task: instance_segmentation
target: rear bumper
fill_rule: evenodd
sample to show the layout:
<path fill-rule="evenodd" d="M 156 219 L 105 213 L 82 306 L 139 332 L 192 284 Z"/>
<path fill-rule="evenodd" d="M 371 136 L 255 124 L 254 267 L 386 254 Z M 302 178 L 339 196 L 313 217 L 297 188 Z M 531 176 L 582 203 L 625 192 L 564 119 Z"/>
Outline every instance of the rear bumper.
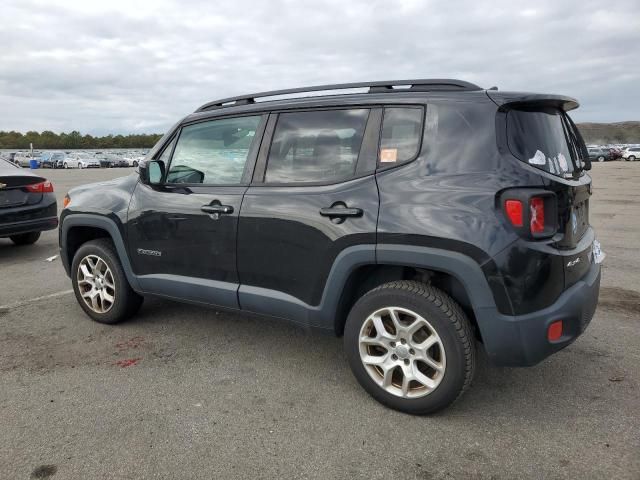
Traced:
<path fill-rule="evenodd" d="M 24 233 L 50 230 L 55 229 L 58 225 L 58 218 L 54 216 L 55 217 L 50 217 L 5 224 L 0 224 L 0 237 L 6 237 Z"/>
<path fill-rule="evenodd" d="M 499 314 L 493 309 L 481 309 L 478 313 L 482 318 L 482 335 L 485 348 L 493 364 L 505 366 L 530 366 L 538 363 L 545 358 L 567 346 L 583 333 L 595 313 L 599 295 L 601 268 L 599 264 L 592 264 L 590 269 L 583 278 L 569 288 L 551 305 L 541 310 L 522 315 L 512 316 Z M 553 341 L 547 340 L 547 330 L 550 324 L 561 319 L 563 323 L 563 332 L 560 339 Z"/>

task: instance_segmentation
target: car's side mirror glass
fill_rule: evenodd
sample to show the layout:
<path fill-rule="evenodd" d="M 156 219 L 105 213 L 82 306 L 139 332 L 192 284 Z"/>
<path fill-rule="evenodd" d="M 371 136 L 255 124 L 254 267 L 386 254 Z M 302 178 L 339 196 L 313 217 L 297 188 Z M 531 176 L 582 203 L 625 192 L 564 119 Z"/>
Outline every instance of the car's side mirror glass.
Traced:
<path fill-rule="evenodd" d="M 162 183 L 164 176 L 165 171 L 164 162 L 160 161 L 140 161 L 138 168 L 138 172 L 142 183 L 152 185 L 157 185 Z"/>
<path fill-rule="evenodd" d="M 148 178 L 149 184 L 154 185 L 161 184 L 164 176 L 164 162 L 158 161 L 150 161 L 147 166 L 148 172 Z"/>

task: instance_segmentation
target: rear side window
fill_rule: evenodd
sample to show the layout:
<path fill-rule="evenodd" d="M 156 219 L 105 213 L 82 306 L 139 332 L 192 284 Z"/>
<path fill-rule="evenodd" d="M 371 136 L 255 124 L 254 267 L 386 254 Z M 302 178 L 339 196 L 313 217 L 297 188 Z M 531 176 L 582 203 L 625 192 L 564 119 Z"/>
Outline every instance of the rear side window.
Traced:
<path fill-rule="evenodd" d="M 265 175 L 265 183 L 333 183 L 353 177 L 369 113 L 369 109 L 353 109 L 351 110 L 338 110 L 286 113 L 279 114 L 268 158 Z"/>
<path fill-rule="evenodd" d="M 403 107 L 391 107 L 384 109 L 383 125 L 380 146 L 380 150 L 379 161 L 381 166 L 388 166 L 412 160 L 417 156 L 422 134 L 422 127 L 423 109 L 418 107 L 411 108 Z"/>
<path fill-rule="evenodd" d="M 517 158 L 535 167 L 559 176 L 569 175 L 579 171 L 581 166 L 579 155 L 580 149 L 577 138 L 572 133 L 572 125 L 567 119 L 565 113 L 555 108 L 532 110 L 510 110 L 507 115 L 507 133 L 509 149 Z"/>

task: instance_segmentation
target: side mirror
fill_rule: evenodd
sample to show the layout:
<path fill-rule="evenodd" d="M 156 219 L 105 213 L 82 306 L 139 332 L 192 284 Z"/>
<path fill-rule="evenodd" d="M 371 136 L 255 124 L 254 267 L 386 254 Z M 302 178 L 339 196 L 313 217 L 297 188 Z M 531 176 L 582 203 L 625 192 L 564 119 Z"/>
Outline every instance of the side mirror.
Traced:
<path fill-rule="evenodd" d="M 142 161 L 139 165 L 138 170 L 142 183 L 150 185 L 157 185 L 162 183 L 165 173 L 165 169 L 164 162 L 160 161 Z"/>

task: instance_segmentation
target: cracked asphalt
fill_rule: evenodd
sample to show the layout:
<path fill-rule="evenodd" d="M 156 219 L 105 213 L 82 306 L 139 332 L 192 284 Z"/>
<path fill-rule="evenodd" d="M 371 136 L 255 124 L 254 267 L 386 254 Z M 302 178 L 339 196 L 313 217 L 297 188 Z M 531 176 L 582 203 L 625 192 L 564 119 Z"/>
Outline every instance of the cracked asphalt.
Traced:
<path fill-rule="evenodd" d="M 640 479 L 640 163 L 612 162 L 593 165 L 594 189 L 590 217 L 606 255 L 599 308 L 587 332 L 572 345 L 533 368 L 492 368 L 481 355 L 473 388 L 456 404 L 438 415 L 416 418 L 386 409 L 368 396 L 358 385 L 348 368 L 340 339 L 309 333 L 284 323 L 148 298 L 136 319 L 113 327 L 91 322 L 76 303 L 59 259 L 48 263 L 47 258 L 57 254 L 57 231 L 46 232 L 34 246 L 18 247 L 0 238 L 0 479 L 52 478 L 57 479 L 158 479 L 267 478 L 432 479 L 595 478 Z M 44 171 L 54 183 L 59 200 L 72 186 L 131 173 L 126 169 L 100 170 Z"/>

